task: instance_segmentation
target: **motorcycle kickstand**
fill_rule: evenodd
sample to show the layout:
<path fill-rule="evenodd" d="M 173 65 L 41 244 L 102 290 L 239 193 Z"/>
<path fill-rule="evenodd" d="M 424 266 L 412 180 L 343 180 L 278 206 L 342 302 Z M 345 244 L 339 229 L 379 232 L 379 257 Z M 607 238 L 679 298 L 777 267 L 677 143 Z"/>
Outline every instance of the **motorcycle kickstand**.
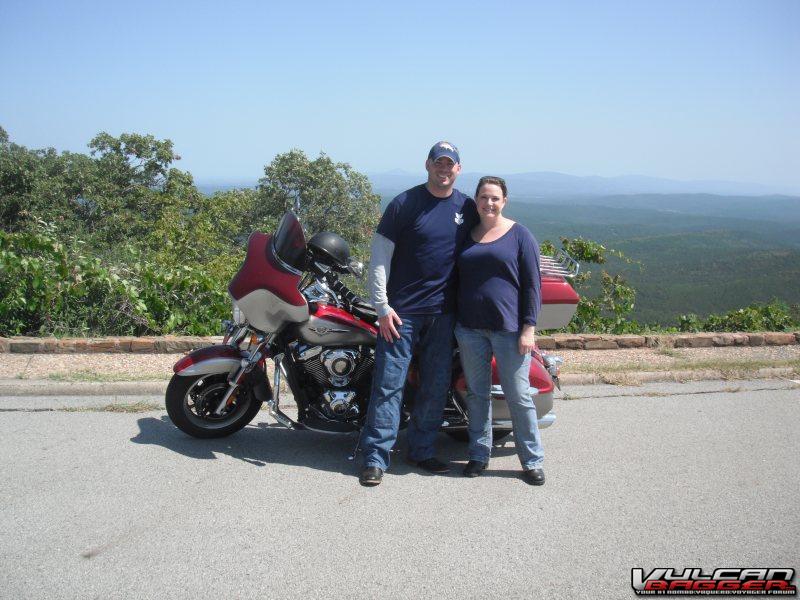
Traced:
<path fill-rule="evenodd" d="M 356 442 L 355 446 L 346 460 L 351 461 L 351 462 L 355 460 L 356 456 L 360 450 L 360 441 L 361 433 L 360 429 L 357 433 Z"/>

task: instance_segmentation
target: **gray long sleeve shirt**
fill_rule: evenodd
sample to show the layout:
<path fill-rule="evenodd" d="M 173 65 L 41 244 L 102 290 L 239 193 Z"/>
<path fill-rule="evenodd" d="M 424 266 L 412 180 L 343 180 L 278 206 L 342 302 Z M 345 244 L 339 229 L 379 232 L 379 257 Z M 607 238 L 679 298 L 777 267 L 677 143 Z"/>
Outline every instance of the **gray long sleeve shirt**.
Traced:
<path fill-rule="evenodd" d="M 368 273 L 368 289 L 371 302 L 380 317 L 386 316 L 390 310 L 387 293 L 387 285 L 390 274 L 392 258 L 395 246 L 393 242 L 379 233 L 375 233 L 371 245 L 371 255 Z"/>

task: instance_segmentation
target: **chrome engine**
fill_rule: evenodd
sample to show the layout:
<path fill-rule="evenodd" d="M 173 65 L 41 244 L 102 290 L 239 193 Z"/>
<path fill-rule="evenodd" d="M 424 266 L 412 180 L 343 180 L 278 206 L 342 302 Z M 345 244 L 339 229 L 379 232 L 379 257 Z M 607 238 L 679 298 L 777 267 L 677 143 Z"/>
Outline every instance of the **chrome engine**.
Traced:
<path fill-rule="evenodd" d="M 318 346 L 300 346 L 295 349 L 296 360 L 302 367 L 308 381 L 316 390 L 315 396 L 321 400 L 317 406 L 325 417 L 334 420 L 349 420 L 358 416 L 360 412 L 358 400 L 366 396 L 371 373 L 374 363 L 374 350 L 366 347 L 333 348 Z"/>
<path fill-rule="evenodd" d="M 321 355 L 321 361 L 329 373 L 331 385 L 338 388 L 346 386 L 350 382 L 351 376 L 355 370 L 358 358 L 358 352 L 353 350 L 335 349 L 324 351 Z"/>

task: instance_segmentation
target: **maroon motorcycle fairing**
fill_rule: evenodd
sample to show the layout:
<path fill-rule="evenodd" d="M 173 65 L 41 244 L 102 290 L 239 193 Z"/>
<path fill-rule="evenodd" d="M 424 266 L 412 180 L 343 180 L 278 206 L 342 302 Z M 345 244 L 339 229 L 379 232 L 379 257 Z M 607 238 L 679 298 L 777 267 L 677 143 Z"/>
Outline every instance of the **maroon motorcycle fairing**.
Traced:
<path fill-rule="evenodd" d="M 272 292 L 284 301 L 299 307 L 307 305 L 307 301 L 298 288 L 301 276 L 288 272 L 279 265 L 271 250 L 271 236 L 258 232 L 253 232 L 249 237 L 246 258 L 241 268 L 230 282 L 228 290 L 234 300 L 238 300 L 259 289 L 265 289 Z"/>
<path fill-rule="evenodd" d="M 229 285 L 228 290 L 235 304 L 246 317 L 249 323 L 261 332 L 274 333 L 290 323 L 302 322 L 308 319 L 308 302 L 298 288 L 301 278 L 301 274 L 291 272 L 274 254 L 270 236 L 255 231 L 248 240 L 248 248 L 244 263 Z"/>

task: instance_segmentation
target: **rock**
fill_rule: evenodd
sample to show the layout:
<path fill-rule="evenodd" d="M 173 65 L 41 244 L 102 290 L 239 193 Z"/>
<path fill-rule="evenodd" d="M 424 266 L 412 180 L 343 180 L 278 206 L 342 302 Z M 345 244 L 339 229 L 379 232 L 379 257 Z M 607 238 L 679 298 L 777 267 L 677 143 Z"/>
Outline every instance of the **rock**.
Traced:
<path fill-rule="evenodd" d="M 56 352 L 60 354 L 71 354 L 76 352 L 76 348 L 75 339 L 71 338 L 65 338 L 57 341 Z"/>
<path fill-rule="evenodd" d="M 690 334 L 688 335 L 680 335 L 675 337 L 675 348 L 693 348 L 714 347 L 713 334 Z"/>
<path fill-rule="evenodd" d="M 749 339 L 748 335 L 744 333 L 735 333 L 731 334 L 733 337 L 735 346 L 747 346 Z"/>
<path fill-rule="evenodd" d="M 0 338 L 0 353 L 5 353 L 10 351 L 10 346 L 11 340 L 7 338 L 1 337 Z"/>
<path fill-rule="evenodd" d="M 760 334 L 748 334 L 748 346 L 761 346 L 765 345 L 765 339 L 764 335 Z"/>
<path fill-rule="evenodd" d="M 646 344 L 646 336 L 630 335 L 620 335 L 613 338 L 616 342 L 619 348 L 643 348 Z"/>
<path fill-rule="evenodd" d="M 796 339 L 794 333 L 770 332 L 764 334 L 765 343 L 768 345 L 792 345 L 796 343 Z"/>
<path fill-rule="evenodd" d="M 45 344 L 45 340 L 36 338 L 29 338 L 18 338 L 10 340 L 10 347 L 9 351 L 13 353 L 22 353 L 27 354 L 44 352 Z"/>
<path fill-rule="evenodd" d="M 198 336 L 163 336 L 165 337 L 155 339 L 155 352 L 160 353 L 178 353 L 185 352 L 212 345 L 214 339 Z"/>
<path fill-rule="evenodd" d="M 91 352 L 90 346 L 92 342 L 86 338 L 73 338 L 74 350 L 75 353 L 87 353 Z"/>
<path fill-rule="evenodd" d="M 584 349 L 584 343 L 583 339 L 579 336 L 554 336 L 556 344 L 556 348 L 573 349 Z"/>
<path fill-rule="evenodd" d="M 111 353 L 120 351 L 120 346 L 118 338 L 101 338 L 99 339 L 93 339 L 89 341 L 88 346 L 89 352 L 96 353 Z"/>
<path fill-rule="evenodd" d="M 601 335 L 584 334 L 579 335 L 585 342 L 588 341 L 596 341 L 601 339 Z"/>
<path fill-rule="evenodd" d="M 155 351 L 158 353 L 180 353 L 185 351 L 191 349 L 190 344 L 188 344 L 181 338 L 173 336 L 166 336 L 155 340 Z"/>
<path fill-rule="evenodd" d="M 652 348 L 670 348 L 675 347 L 675 336 L 667 335 L 654 335 L 652 336 L 645 336 L 645 343 L 647 347 Z"/>
<path fill-rule="evenodd" d="M 131 352 L 132 342 L 138 338 L 130 336 L 118 337 L 119 345 L 119 351 L 122 352 L 127 352 L 125 353 Z"/>
<path fill-rule="evenodd" d="M 720 334 L 716 334 L 712 336 L 713 345 L 722 347 L 729 346 L 733 346 L 735 343 L 734 334 L 721 333 Z"/>
<path fill-rule="evenodd" d="M 599 339 L 595 340 L 589 340 L 585 341 L 584 346 L 585 350 L 594 350 L 615 349 L 619 349 L 617 342 L 609 339 Z"/>
<path fill-rule="evenodd" d="M 556 349 L 556 342 L 552 336 L 536 336 L 536 343 L 539 349 L 545 350 L 549 350 Z"/>
<path fill-rule="evenodd" d="M 138 353 L 155 353 L 155 344 L 156 340 L 152 337 L 142 337 L 140 338 L 134 338 L 131 342 L 131 352 Z"/>

